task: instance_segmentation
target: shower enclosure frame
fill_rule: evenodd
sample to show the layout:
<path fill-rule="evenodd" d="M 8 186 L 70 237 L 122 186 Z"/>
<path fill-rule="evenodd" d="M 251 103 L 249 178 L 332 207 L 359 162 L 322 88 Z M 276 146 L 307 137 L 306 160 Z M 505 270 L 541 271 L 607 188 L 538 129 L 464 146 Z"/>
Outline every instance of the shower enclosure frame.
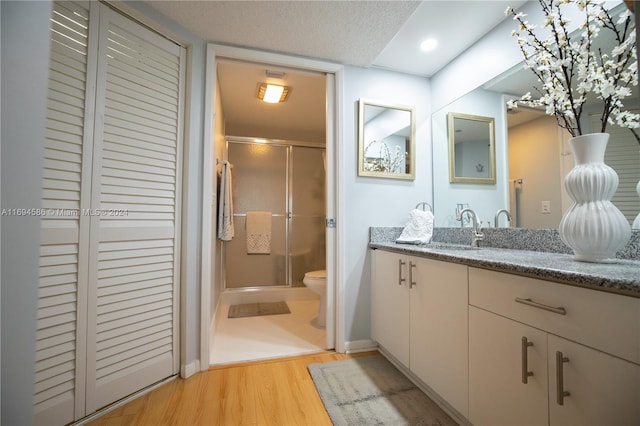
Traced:
<path fill-rule="evenodd" d="M 252 137 L 232 136 L 227 135 L 225 138 L 225 156 L 233 164 L 233 160 L 228 158 L 229 148 L 230 143 L 267 145 L 277 147 L 282 147 L 286 148 L 286 168 L 285 191 L 286 195 L 285 210 L 285 214 L 272 214 L 272 217 L 285 217 L 285 263 L 284 267 L 286 272 L 285 284 L 275 285 L 231 287 L 227 287 L 227 266 L 226 259 L 228 242 L 222 242 L 220 257 L 222 269 L 221 278 L 224 291 L 250 291 L 279 288 L 302 288 L 305 286 L 293 286 L 292 243 L 291 239 L 293 219 L 296 215 L 293 214 L 293 169 L 292 152 L 294 147 L 300 147 L 318 149 L 322 150 L 323 159 L 326 163 L 326 146 L 322 144 L 310 142 L 280 139 L 256 138 Z M 324 212 L 321 216 L 324 224 L 326 219 L 326 164 L 325 167 L 325 179 L 324 177 L 325 193 Z M 239 213 L 233 212 L 233 218 L 246 217 L 246 213 Z M 326 263 L 326 246 L 324 256 Z M 326 241 L 326 229 L 324 236 Z"/>

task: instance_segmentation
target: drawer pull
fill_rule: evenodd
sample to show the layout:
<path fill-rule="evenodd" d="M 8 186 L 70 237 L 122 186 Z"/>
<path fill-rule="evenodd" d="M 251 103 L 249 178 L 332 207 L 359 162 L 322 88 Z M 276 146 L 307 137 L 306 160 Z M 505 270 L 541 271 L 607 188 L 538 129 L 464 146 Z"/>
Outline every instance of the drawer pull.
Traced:
<path fill-rule="evenodd" d="M 563 365 L 565 362 L 569 362 L 569 358 L 564 356 L 562 352 L 556 350 L 556 380 L 557 402 L 558 405 L 563 406 L 564 404 L 564 397 L 570 396 L 570 392 L 564 390 L 564 382 Z"/>
<path fill-rule="evenodd" d="M 413 267 L 414 269 L 417 265 L 411 261 L 409 263 L 409 278 L 410 288 L 411 288 L 417 284 L 414 280 L 413 282 Z"/>
<path fill-rule="evenodd" d="M 563 307 L 554 307 L 550 306 L 537 302 L 536 302 L 529 298 L 525 299 L 516 297 L 515 301 L 519 303 L 549 311 L 561 315 L 566 315 L 566 309 Z"/>
<path fill-rule="evenodd" d="M 528 384 L 528 377 L 533 376 L 534 372 L 528 371 L 528 348 L 535 345 L 533 342 L 529 342 L 527 338 L 523 336 L 521 341 L 522 361 L 522 377 L 521 379 L 523 384 Z"/>
<path fill-rule="evenodd" d="M 398 281 L 398 285 L 402 285 L 403 282 L 407 280 L 406 279 L 402 277 L 402 267 L 407 263 L 400 259 L 399 260 L 399 270 Z"/>

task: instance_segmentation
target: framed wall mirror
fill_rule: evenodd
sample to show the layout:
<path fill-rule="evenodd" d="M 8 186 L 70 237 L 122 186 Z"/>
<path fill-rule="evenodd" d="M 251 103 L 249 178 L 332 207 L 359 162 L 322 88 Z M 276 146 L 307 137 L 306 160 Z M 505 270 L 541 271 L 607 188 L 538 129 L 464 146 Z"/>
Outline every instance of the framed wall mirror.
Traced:
<path fill-rule="evenodd" d="M 448 121 L 449 167 L 450 183 L 485 184 L 496 184 L 495 155 L 495 139 L 494 118 L 450 112 L 447 117 Z"/>
<path fill-rule="evenodd" d="M 384 104 L 376 102 L 360 99 L 359 103 L 358 158 L 358 175 L 361 176 L 411 180 L 415 179 L 415 115 L 414 108 L 410 106 Z"/>

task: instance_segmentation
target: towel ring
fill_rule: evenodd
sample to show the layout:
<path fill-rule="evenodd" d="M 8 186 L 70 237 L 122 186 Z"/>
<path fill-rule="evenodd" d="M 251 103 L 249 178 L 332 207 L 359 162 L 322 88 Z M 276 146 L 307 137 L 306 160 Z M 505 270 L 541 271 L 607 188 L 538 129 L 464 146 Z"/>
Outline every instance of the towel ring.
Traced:
<path fill-rule="evenodd" d="M 427 211 L 426 210 L 427 205 L 429 207 L 429 211 L 433 211 L 432 207 L 429 203 L 425 202 L 420 202 L 414 207 L 417 209 L 422 208 L 423 211 Z"/>

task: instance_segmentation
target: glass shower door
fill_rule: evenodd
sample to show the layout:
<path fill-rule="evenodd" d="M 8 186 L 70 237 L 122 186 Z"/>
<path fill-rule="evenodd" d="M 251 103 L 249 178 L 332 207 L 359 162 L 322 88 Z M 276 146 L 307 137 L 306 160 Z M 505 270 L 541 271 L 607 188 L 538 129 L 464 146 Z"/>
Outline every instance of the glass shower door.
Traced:
<path fill-rule="evenodd" d="M 324 153 L 324 149 L 293 146 L 291 157 L 291 195 L 290 199 L 291 211 L 291 250 L 290 254 L 291 264 L 291 277 L 290 281 L 292 286 L 304 286 L 302 280 L 306 272 L 316 270 L 325 269 L 326 261 L 325 222 L 326 203 Z"/>
<path fill-rule="evenodd" d="M 287 243 L 288 179 L 287 167 L 288 147 L 278 145 L 236 142 L 228 142 L 228 159 L 232 165 L 235 237 L 224 245 L 225 259 L 225 288 L 234 288 L 278 286 L 287 285 L 288 265 L 287 254 L 288 248 Z M 247 212 L 254 211 L 271 212 L 271 248 L 268 254 L 248 254 L 246 226 Z"/>

